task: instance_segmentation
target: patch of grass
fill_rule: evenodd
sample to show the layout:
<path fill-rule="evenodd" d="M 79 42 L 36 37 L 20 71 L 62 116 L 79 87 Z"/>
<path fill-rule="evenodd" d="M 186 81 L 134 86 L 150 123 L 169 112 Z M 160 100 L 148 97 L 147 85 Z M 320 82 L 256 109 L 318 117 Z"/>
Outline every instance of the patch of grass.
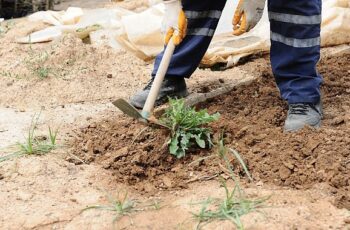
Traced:
<path fill-rule="evenodd" d="M 94 209 L 110 211 L 115 213 L 115 216 L 113 220 L 113 224 L 114 224 L 122 218 L 122 217 L 127 216 L 129 217 L 131 221 L 131 225 L 133 225 L 132 219 L 131 218 L 131 214 L 137 212 L 146 210 L 150 208 L 153 210 L 158 210 L 162 209 L 161 202 L 157 200 L 154 200 L 151 204 L 141 205 L 135 200 L 130 199 L 127 192 L 118 192 L 116 197 L 113 197 L 107 194 L 106 199 L 107 197 L 108 203 L 107 205 L 96 205 L 88 206 L 80 212 L 84 212 L 88 210 Z"/>
<path fill-rule="evenodd" d="M 19 142 L 14 146 L 17 150 L 13 153 L 2 157 L 0 157 L 0 162 L 1 162 L 12 159 L 12 158 L 19 157 L 27 155 L 44 155 L 57 148 L 57 141 L 58 129 L 56 130 L 52 130 L 50 126 L 49 128 L 49 132 L 48 136 L 45 136 L 40 138 L 35 135 L 36 129 L 40 115 L 40 113 L 38 116 L 34 115 L 24 143 Z"/>
<path fill-rule="evenodd" d="M 21 79 L 19 78 L 21 78 L 20 75 L 9 71 L 1 71 L 0 74 L 0 76 L 7 78 Z"/>
<path fill-rule="evenodd" d="M 221 183 L 223 188 L 225 189 L 225 197 L 216 199 L 210 198 L 207 199 L 201 203 L 201 210 L 197 213 L 193 213 L 193 215 L 199 222 L 197 229 L 200 229 L 202 225 L 215 221 L 228 220 L 232 222 L 238 229 L 245 229 L 241 221 L 241 217 L 249 213 L 254 212 L 263 207 L 266 198 L 256 199 L 251 199 L 243 197 L 241 194 L 240 188 L 236 186 L 230 191 L 224 179 L 222 179 Z"/>
<path fill-rule="evenodd" d="M 50 72 L 50 69 L 46 67 L 39 67 L 39 68 L 35 70 L 36 75 L 41 79 L 44 79 L 48 77 Z"/>
<path fill-rule="evenodd" d="M 232 154 L 238 161 L 251 181 L 252 179 L 247 167 L 238 152 L 230 148 L 227 148 L 224 144 L 224 140 L 222 136 L 218 142 L 218 156 L 223 159 L 230 174 L 231 179 L 234 181 L 234 188 L 231 190 L 228 188 L 227 183 L 221 176 L 220 180 L 221 184 L 225 191 L 225 198 L 218 198 L 214 199 L 210 197 L 203 201 L 199 203 L 201 206 L 201 210 L 197 213 L 192 213 L 195 219 L 199 221 L 196 229 L 200 229 L 202 225 L 215 221 L 229 220 L 239 229 L 245 229 L 241 221 L 241 217 L 252 212 L 257 212 L 260 208 L 264 207 L 264 202 L 270 198 L 268 197 L 261 198 L 255 199 L 251 199 L 245 195 L 240 185 L 239 181 L 234 174 L 234 172 L 227 155 L 228 152 Z"/>
<path fill-rule="evenodd" d="M 253 181 L 252 177 L 245 163 L 239 153 L 235 150 L 231 148 L 227 148 L 224 143 L 223 133 L 219 139 L 218 144 L 217 148 L 218 146 L 217 152 L 219 157 L 224 160 L 226 167 L 228 170 L 232 179 L 234 180 L 236 184 L 239 183 L 233 171 L 232 165 L 231 164 L 228 158 L 227 154 L 228 152 L 232 154 L 238 161 L 242 167 L 244 171 L 248 177 L 250 181 Z"/>
<path fill-rule="evenodd" d="M 108 198 L 109 204 L 107 205 L 97 205 L 89 206 L 81 211 L 83 212 L 92 209 L 97 209 L 110 211 L 115 212 L 115 217 L 113 221 L 113 223 L 114 223 L 124 216 L 130 216 L 130 214 L 137 211 L 136 208 L 136 202 L 133 200 L 129 199 L 127 191 L 123 193 L 118 193 L 116 198 L 114 198 L 109 195 L 107 195 L 107 200 Z"/>
<path fill-rule="evenodd" d="M 51 73 L 52 73 L 51 68 L 47 67 L 45 64 L 46 62 L 49 58 L 49 53 L 45 51 L 44 52 L 36 53 L 35 52 L 35 51 L 31 49 L 31 51 L 29 57 L 26 61 L 27 68 L 29 69 L 32 74 L 42 80 L 48 78 Z"/>
<path fill-rule="evenodd" d="M 218 114 L 209 115 L 206 110 L 201 110 L 197 112 L 194 108 L 186 107 L 184 99 L 169 99 L 169 103 L 170 105 L 161 118 L 161 121 L 165 126 L 170 127 L 171 134 L 171 138 L 169 142 L 168 142 L 170 153 L 178 158 L 184 157 L 188 149 L 195 144 L 201 148 L 212 147 L 211 134 L 211 130 L 206 126 L 210 123 L 219 119 L 220 115 Z"/>

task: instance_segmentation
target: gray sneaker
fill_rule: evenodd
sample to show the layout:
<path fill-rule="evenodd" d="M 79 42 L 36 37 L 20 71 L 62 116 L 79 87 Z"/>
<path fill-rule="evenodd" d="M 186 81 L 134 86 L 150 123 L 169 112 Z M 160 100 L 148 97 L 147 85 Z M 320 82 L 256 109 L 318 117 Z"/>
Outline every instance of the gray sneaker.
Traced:
<path fill-rule="evenodd" d="M 160 90 L 159 95 L 156 101 L 156 106 L 158 106 L 167 102 L 168 98 L 168 97 L 173 98 L 182 98 L 187 96 L 188 94 L 186 83 L 184 78 L 177 77 L 174 77 L 170 78 L 165 78 L 163 82 Z M 138 92 L 133 96 L 130 99 L 130 103 L 136 108 L 141 109 L 143 108 L 146 101 L 152 85 L 154 80 L 154 78 L 152 78 L 148 83 L 144 89 Z"/>
<path fill-rule="evenodd" d="M 321 126 L 321 121 L 323 116 L 322 105 L 321 101 L 317 104 L 304 103 L 290 104 L 289 107 L 287 118 L 285 122 L 284 130 L 287 132 L 292 132 L 297 131 L 301 129 L 305 126 L 308 125 L 313 127 L 318 128 Z"/>

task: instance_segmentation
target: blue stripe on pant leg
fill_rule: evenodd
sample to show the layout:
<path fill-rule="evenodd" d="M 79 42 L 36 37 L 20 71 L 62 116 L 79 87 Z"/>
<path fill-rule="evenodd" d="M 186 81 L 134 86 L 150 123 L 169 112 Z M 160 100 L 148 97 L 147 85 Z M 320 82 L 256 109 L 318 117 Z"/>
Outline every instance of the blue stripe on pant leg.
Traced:
<path fill-rule="evenodd" d="M 320 86 L 322 82 L 322 77 L 317 73 L 316 66 L 320 57 L 320 48 L 319 44 L 309 43 L 316 40 L 320 37 L 320 24 L 316 24 L 306 25 L 281 22 L 274 20 L 270 20 L 271 26 L 271 32 L 282 38 L 278 41 L 272 39 L 271 44 L 271 62 L 273 71 L 282 97 L 290 103 L 317 103 L 320 99 Z M 269 10 L 278 13 L 294 14 L 299 15 L 306 16 L 321 15 L 321 0 L 297 0 L 293 1 L 277 0 L 269 0 Z M 286 42 L 282 42 L 284 37 Z M 307 44 L 314 44 L 310 46 Z M 294 44 L 294 48 L 291 44 Z"/>
<path fill-rule="evenodd" d="M 189 78 L 198 66 L 208 48 L 210 43 L 212 39 L 212 35 L 209 34 L 208 36 L 199 35 L 187 35 L 181 44 L 176 48 L 173 56 L 170 63 L 169 68 L 167 72 L 166 77 L 184 77 Z M 193 11 L 197 12 L 212 11 L 222 11 L 225 5 L 226 0 L 183 0 L 183 7 L 186 12 Z M 201 18 L 196 19 L 192 18 L 188 20 L 188 29 L 193 32 L 197 30 L 202 28 L 206 29 L 215 30 L 217 26 L 219 21 L 219 17 L 211 18 Z M 156 57 L 153 71 L 151 76 L 155 76 L 159 66 L 161 60 L 163 56 L 163 52 Z"/>

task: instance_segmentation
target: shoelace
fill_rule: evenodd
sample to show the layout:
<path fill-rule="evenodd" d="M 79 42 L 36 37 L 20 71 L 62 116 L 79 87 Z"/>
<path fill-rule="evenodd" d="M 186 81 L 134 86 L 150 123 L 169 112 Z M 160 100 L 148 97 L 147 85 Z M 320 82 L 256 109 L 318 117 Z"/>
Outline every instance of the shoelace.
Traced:
<path fill-rule="evenodd" d="M 293 104 L 291 105 L 290 106 L 290 114 L 299 115 L 307 115 L 308 109 L 311 106 L 307 104 Z"/>

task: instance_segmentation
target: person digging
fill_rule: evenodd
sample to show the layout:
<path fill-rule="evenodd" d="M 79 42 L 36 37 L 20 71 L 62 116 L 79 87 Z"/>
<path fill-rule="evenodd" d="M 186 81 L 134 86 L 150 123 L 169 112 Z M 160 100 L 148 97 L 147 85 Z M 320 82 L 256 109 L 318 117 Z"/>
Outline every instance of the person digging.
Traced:
<path fill-rule="evenodd" d="M 274 0 L 268 0 L 268 4 L 271 34 L 271 47 L 270 56 L 273 73 L 282 98 L 288 102 L 289 108 L 284 127 L 284 131 L 297 131 L 308 125 L 316 128 L 320 128 L 322 117 L 322 108 L 320 88 L 322 78 L 315 68 L 320 58 L 320 33 L 322 0 L 300 0 L 296 1 Z M 164 0 L 165 8 L 165 15 L 162 25 L 162 31 L 166 33 L 165 40 L 166 45 L 172 37 L 176 48 L 171 60 L 169 67 L 159 93 L 156 104 L 160 105 L 166 102 L 168 97 L 181 98 L 188 95 L 185 78 L 189 78 L 196 69 L 206 52 L 213 37 L 224 7 L 227 0 Z M 234 30 L 233 34 L 237 36 L 249 31 L 260 21 L 264 10 L 266 0 L 240 0 L 234 15 L 233 22 Z M 143 108 L 164 53 L 164 51 L 156 57 L 151 79 L 145 88 L 131 97 L 130 103 L 137 108 Z"/>

